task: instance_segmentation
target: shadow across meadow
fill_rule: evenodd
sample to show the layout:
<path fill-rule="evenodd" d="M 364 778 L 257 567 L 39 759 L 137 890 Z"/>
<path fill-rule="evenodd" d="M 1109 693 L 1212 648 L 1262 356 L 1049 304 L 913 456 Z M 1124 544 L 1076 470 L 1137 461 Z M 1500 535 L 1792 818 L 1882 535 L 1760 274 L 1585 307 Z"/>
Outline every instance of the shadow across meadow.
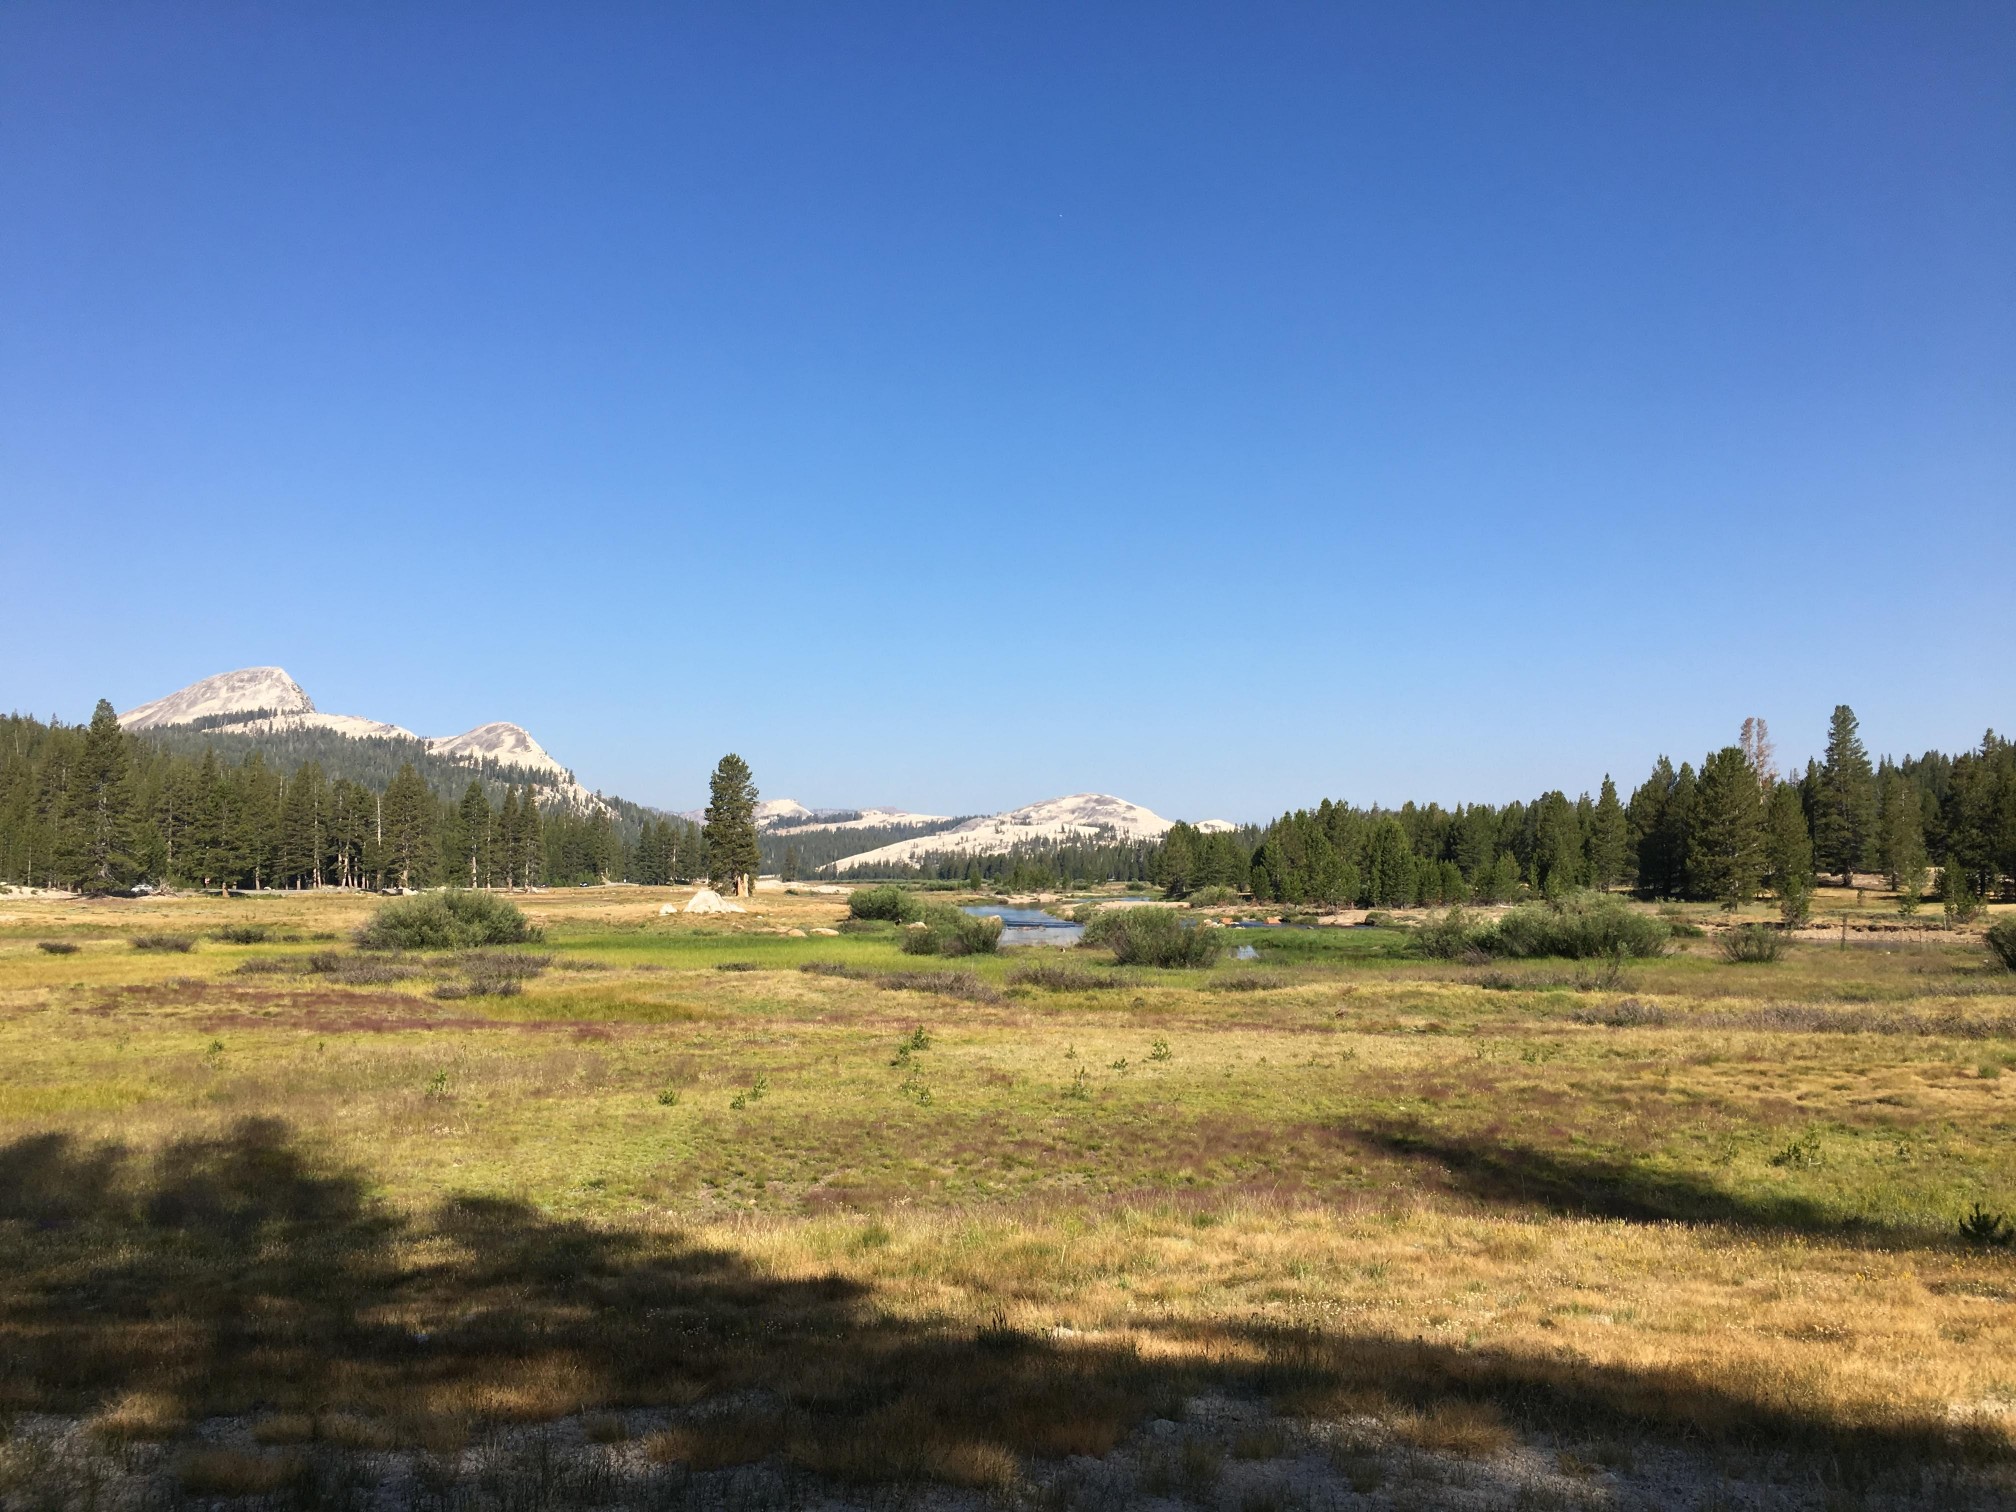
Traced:
<path fill-rule="evenodd" d="M 102 1438 L 186 1443 L 199 1421 L 230 1415 L 271 1430 L 262 1441 L 449 1452 L 492 1430 L 618 1410 L 656 1410 L 655 1458 L 691 1473 L 766 1460 L 827 1481 L 1006 1485 L 1028 1460 L 1106 1454 L 1152 1417 L 1182 1417 L 1185 1399 L 1206 1390 L 1269 1400 L 1285 1411 L 1331 1417 L 1487 1410 L 1526 1430 L 1585 1435 L 1592 1425 L 1778 1450 L 1805 1449 L 1876 1472 L 1994 1454 L 2003 1440 L 1948 1423 L 1902 1417 L 1850 1422 L 1685 1370 L 1649 1372 L 1376 1335 L 1285 1333 L 1243 1323 L 1161 1327 L 1152 1352 L 1128 1343 L 893 1318 L 863 1284 L 840 1275 L 779 1276 L 672 1232 L 574 1223 L 498 1198 L 452 1198 L 418 1221 L 376 1203 L 362 1177 L 321 1160 L 284 1122 L 265 1118 L 149 1152 L 43 1134 L 0 1148 L 0 1410 L 90 1417 Z"/>
<path fill-rule="evenodd" d="M 1403 1124 L 1345 1127 L 1340 1137 L 1364 1151 L 1429 1170 L 1435 1185 L 1483 1205 L 1545 1211 L 1568 1217 L 1713 1224 L 1903 1247 L 1945 1245 L 1943 1237 L 1842 1215 L 1819 1202 L 1790 1193 L 1735 1193 L 1704 1177 L 1583 1152 L 1543 1149 L 1486 1136 L 1454 1134 Z"/>

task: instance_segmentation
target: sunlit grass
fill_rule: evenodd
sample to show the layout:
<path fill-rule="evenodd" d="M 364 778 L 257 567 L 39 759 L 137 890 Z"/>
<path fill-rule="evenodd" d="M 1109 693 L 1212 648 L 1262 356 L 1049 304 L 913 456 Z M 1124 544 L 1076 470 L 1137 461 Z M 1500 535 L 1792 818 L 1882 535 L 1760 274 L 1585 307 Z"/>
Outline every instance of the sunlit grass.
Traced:
<path fill-rule="evenodd" d="M 1216 1381 L 1297 1414 L 1373 1413 L 1399 1441 L 1488 1456 L 1511 1434 L 1604 1408 L 1617 1432 L 1845 1446 L 1866 1438 L 1893 1455 L 2000 1454 L 2007 1444 L 2016 1263 L 1957 1237 L 1969 1205 L 2016 1209 L 2016 981 L 1967 940 L 1797 946 L 1778 964 L 1735 967 L 1695 947 L 1600 980 L 1545 961 L 1487 969 L 1250 932 L 1264 959 L 1201 971 L 1118 971 L 1091 958 L 1033 977 L 1012 957 L 952 962 L 993 989 L 978 1000 L 877 980 L 917 968 L 888 935 L 830 934 L 838 903 L 768 896 L 732 927 L 657 915 L 661 892 L 531 897 L 555 963 L 516 996 L 435 997 L 452 957 L 394 984 L 350 987 L 310 973 L 243 974 L 243 961 L 341 949 L 371 904 L 350 899 L 164 900 L 114 906 L 0 900 L 0 1327 L 28 1362 L 0 1369 L 6 1406 L 91 1415 L 107 1437 L 173 1436 L 204 1416 L 272 1403 L 265 1442 L 457 1442 L 483 1423 L 700 1400 L 759 1378 L 787 1404 L 773 1422 L 657 1443 L 669 1463 L 736 1453 L 749 1436 L 828 1474 L 868 1473 L 811 1407 L 914 1350 L 954 1349 L 975 1396 L 888 1407 L 882 1474 L 1001 1486 L 1019 1456 L 1057 1452 L 1075 1432 L 1097 1453 L 1187 1390 Z M 190 1363 L 204 1330 L 97 1337 L 62 1369 L 45 1345 L 91 1323 L 46 1301 L 109 1252 L 149 1253 L 154 1152 L 181 1149 L 228 1188 L 234 1161 L 308 1163 L 301 1190 L 342 1205 L 301 1218 L 300 1276 L 337 1264 L 404 1328 L 433 1334 L 481 1314 L 510 1329 L 424 1382 L 373 1344 L 303 1394 L 286 1373 L 301 1340 L 225 1370 Z M 707 1352 L 644 1382 L 599 1314 L 625 1286 L 688 1288 L 706 1271 L 620 1282 L 656 1250 L 722 1256 L 788 1339 L 861 1335 L 864 1364 L 809 1346 L 735 1366 Z M 144 930 L 203 934 L 254 915 L 286 938 L 160 957 L 123 943 Z M 1073 1426 L 1032 1404 L 1056 1370 L 1091 1371 L 1098 1403 Z M 453 1216 L 471 1202 L 531 1270 L 490 1275 Z M 62 1217 L 93 1169 L 124 1198 Z M 518 1336 L 551 1310 L 573 1332 L 549 1347 Z M 867 977 L 802 972 L 814 961 L 861 967 Z M 40 952 L 42 938 L 80 941 L 74 956 Z"/>

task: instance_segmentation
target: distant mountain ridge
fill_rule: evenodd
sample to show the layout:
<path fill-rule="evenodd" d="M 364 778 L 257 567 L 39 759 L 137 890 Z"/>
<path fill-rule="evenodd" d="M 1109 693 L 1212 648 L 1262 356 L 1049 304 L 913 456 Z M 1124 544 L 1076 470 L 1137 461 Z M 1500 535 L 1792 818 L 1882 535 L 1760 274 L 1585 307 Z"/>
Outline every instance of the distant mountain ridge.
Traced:
<path fill-rule="evenodd" d="M 1048 844 L 1118 844 L 1159 841 L 1175 823 L 1142 806 L 1108 794 L 1083 793 L 1046 800 L 998 814 L 969 819 L 946 828 L 843 858 L 834 865 L 840 873 L 858 869 L 915 866 L 930 858 L 1009 854 L 1023 847 Z M 1205 820 L 1196 827 L 1209 830 L 1233 828 L 1227 821 Z"/>
<path fill-rule="evenodd" d="M 130 709 L 119 716 L 122 726 L 136 734 L 194 729 L 226 736 L 277 736 L 299 731 L 322 731 L 356 740 L 414 741 L 433 755 L 479 771 L 521 774 L 573 807 L 592 811 L 604 801 L 589 791 L 522 726 L 502 721 L 487 723 L 456 736 L 424 737 L 393 723 L 319 710 L 306 691 L 279 666 L 243 668 L 199 680 L 174 693 Z"/>
<path fill-rule="evenodd" d="M 455 780 L 458 767 L 495 783 L 530 782 L 540 789 L 542 803 L 558 800 L 586 814 L 612 810 L 638 822 L 660 812 L 591 793 L 523 727 L 506 721 L 488 722 L 456 736 L 423 737 L 400 725 L 359 716 L 324 712 L 283 668 L 264 665 L 217 674 L 120 714 L 121 726 L 193 749 L 213 739 L 239 748 L 277 749 L 296 761 L 340 752 L 388 772 L 407 759 L 427 766 L 437 787 Z M 803 866 L 817 869 L 906 868 L 930 859 L 1005 855 L 1026 847 L 1146 843 L 1162 839 L 1173 823 L 1147 808 L 1109 794 L 1078 793 L 995 814 L 964 818 L 885 807 L 814 809 L 790 797 L 763 800 L 755 813 L 768 864 L 776 864 L 794 842 Z M 1197 829 L 1233 829 L 1223 820 L 1202 820 Z M 703 823 L 704 808 L 674 816 Z"/>

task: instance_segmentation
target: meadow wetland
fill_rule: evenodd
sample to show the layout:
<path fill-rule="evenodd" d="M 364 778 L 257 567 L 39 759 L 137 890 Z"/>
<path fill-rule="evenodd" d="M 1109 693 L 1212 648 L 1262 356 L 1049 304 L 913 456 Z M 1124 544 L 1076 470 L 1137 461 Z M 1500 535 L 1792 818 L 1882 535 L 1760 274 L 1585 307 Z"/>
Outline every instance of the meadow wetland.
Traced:
<path fill-rule="evenodd" d="M 0 1498 L 8 1506 L 402 1506 L 1997 1507 L 2016 1497 L 2016 1259 L 2002 1215 L 2016 1207 L 2016 981 L 1972 931 L 1889 927 L 1876 904 L 1823 888 L 1813 930 L 1766 963 L 1727 960 L 1712 906 L 1666 909 L 1682 936 L 1657 958 L 1425 959 L 1411 925 L 1240 932 L 1259 957 L 1187 970 L 1115 965 L 1107 949 L 1036 947 L 947 959 L 904 954 L 898 924 L 850 920 L 844 895 L 765 890 L 742 916 L 660 915 L 691 889 L 605 886 L 517 895 L 541 939 L 471 951 L 364 951 L 353 942 L 383 899 L 333 892 L 95 900 L 0 894 Z"/>

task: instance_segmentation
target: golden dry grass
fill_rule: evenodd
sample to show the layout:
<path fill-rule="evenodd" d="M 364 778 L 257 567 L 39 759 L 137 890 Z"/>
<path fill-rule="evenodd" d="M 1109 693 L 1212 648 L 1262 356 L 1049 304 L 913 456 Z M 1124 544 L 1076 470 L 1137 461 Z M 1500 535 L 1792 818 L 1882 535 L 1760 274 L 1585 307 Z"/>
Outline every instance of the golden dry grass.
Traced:
<path fill-rule="evenodd" d="M 1801 948 L 1775 967 L 1729 967 L 1694 949 L 1597 986 L 1543 963 L 1501 974 L 1374 955 L 1299 956 L 1217 973 L 1022 973 L 1009 961 L 956 962 L 987 990 L 964 995 L 872 980 L 913 966 L 876 935 L 791 936 L 838 919 L 832 899 L 764 895 L 744 920 L 659 918 L 660 892 L 614 888 L 529 898 L 556 962 L 515 997 L 435 1001 L 429 976 L 362 986 L 308 973 L 244 974 L 241 963 L 341 948 L 371 904 L 339 897 L 82 903 L 0 900 L 0 1409 L 76 1415 L 105 1443 L 178 1441 L 200 1420 L 244 1415 L 260 1451 L 178 1459 L 183 1486 L 277 1488 L 303 1449 L 451 1451 L 494 1427 L 583 1416 L 590 1441 L 622 1443 L 622 1410 L 685 1414 L 642 1441 L 650 1461 L 704 1471 L 776 1458 L 837 1482 L 908 1480 L 1003 1490 L 1030 1464 L 1103 1453 L 1198 1392 L 1228 1392 L 1315 1423 L 1372 1422 L 1394 1443 L 1485 1461 L 1533 1435 L 1729 1445 L 1884 1474 L 2009 1458 L 2016 1264 L 1956 1237 L 1968 1202 L 2016 1206 L 2014 978 L 1989 971 L 1966 940 Z M 1185 1495 L 1216 1481 L 1206 1450 L 1180 1445 L 1153 1472 Z M 139 932 L 205 935 L 189 956 L 133 951 Z M 206 938 L 253 915 L 277 938 L 243 946 Z M 798 971 L 814 961 L 854 962 L 870 979 Z M 1267 1458 L 1287 1440 L 1262 1428 L 1243 1450 Z"/>

